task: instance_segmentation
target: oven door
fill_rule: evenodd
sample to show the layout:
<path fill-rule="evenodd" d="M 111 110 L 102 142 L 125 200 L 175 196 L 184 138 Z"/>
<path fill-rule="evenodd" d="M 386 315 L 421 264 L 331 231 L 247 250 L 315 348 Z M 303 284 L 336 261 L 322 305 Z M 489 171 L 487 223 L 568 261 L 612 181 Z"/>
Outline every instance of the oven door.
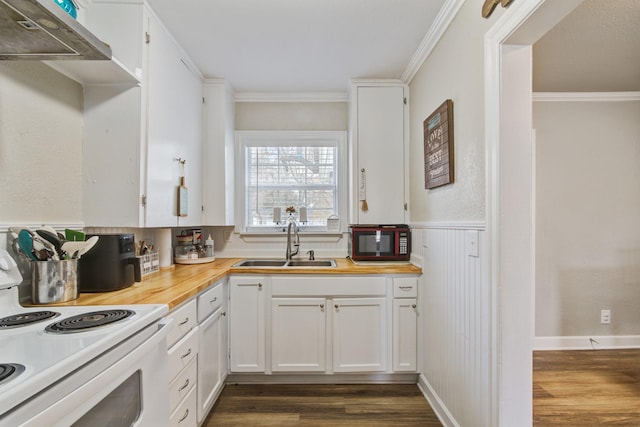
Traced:
<path fill-rule="evenodd" d="M 149 326 L 124 342 L 94 360 L 10 412 L 0 424 L 25 427 L 58 426 L 94 427 L 169 426 L 166 336 L 169 329 L 166 323 L 159 322 Z"/>

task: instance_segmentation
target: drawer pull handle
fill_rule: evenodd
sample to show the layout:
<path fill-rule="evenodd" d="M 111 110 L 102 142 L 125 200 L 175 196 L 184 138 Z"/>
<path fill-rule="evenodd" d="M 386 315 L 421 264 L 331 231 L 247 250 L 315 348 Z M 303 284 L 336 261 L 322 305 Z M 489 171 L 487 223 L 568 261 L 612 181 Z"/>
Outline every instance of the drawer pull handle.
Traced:
<path fill-rule="evenodd" d="M 188 417 L 189 413 L 189 409 L 186 409 L 186 410 L 183 416 L 178 422 L 179 423 L 180 423 L 186 419 Z"/>
<path fill-rule="evenodd" d="M 181 360 L 182 359 L 189 356 L 190 355 L 192 350 L 191 349 L 190 347 L 187 352 L 181 356 Z"/>
<path fill-rule="evenodd" d="M 402 290 L 409 290 L 413 289 L 413 286 L 400 286 L 399 288 Z"/>
<path fill-rule="evenodd" d="M 189 383 L 189 379 L 187 378 L 183 386 L 182 386 L 177 390 L 180 391 L 181 391 L 188 387 L 190 382 Z"/>
<path fill-rule="evenodd" d="M 183 325 L 189 322 L 189 317 L 186 317 L 183 321 L 179 323 L 179 325 Z"/>
<path fill-rule="evenodd" d="M 213 303 L 217 301 L 217 297 L 214 297 L 213 300 L 210 300 L 210 303 Z"/>

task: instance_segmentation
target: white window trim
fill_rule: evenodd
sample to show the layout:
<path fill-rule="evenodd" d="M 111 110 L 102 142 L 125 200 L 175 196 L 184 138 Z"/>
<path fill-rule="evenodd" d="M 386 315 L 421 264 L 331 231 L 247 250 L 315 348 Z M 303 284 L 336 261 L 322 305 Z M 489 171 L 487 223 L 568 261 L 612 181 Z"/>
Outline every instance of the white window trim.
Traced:
<path fill-rule="evenodd" d="M 255 235 L 281 235 L 284 227 L 275 224 L 271 231 L 264 229 L 257 231 L 247 230 L 246 217 L 246 185 L 245 150 L 247 143 L 266 143 L 271 140 L 283 141 L 290 140 L 298 141 L 306 139 L 317 141 L 337 141 L 338 167 L 337 173 L 338 191 L 338 215 L 341 220 L 339 232 L 328 232 L 326 227 L 310 227 L 301 229 L 301 234 L 316 234 L 321 235 L 340 234 L 344 232 L 348 209 L 348 162 L 347 131 L 235 131 L 235 165 L 236 171 L 235 182 L 236 188 L 235 213 L 236 233 Z"/>

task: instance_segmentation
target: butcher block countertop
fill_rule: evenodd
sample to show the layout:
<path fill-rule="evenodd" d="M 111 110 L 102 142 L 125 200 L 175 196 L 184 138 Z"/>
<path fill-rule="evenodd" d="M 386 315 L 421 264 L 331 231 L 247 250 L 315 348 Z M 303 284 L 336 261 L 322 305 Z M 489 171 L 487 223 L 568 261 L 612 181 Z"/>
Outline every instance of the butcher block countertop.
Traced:
<path fill-rule="evenodd" d="M 212 284 L 230 274 L 307 274 L 344 275 L 353 274 L 357 275 L 372 274 L 390 275 L 395 274 L 422 274 L 422 269 L 412 264 L 379 264 L 357 265 L 347 259 L 335 259 L 338 267 L 332 268 L 321 268 L 307 267 L 300 268 L 290 267 L 276 268 L 232 267 L 242 258 L 219 258 L 210 263 L 189 265 L 177 265 L 143 277 L 142 281 L 122 290 L 102 293 L 80 293 L 76 300 L 54 305 L 72 306 L 77 305 L 118 305 L 141 304 L 167 304 L 172 309 L 204 290 Z"/>

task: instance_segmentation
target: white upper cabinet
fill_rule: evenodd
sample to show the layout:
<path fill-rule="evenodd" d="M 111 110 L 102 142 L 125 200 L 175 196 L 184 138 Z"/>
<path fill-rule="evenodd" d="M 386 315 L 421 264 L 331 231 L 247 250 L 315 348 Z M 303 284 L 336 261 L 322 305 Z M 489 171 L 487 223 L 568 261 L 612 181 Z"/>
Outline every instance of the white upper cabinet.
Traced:
<path fill-rule="evenodd" d="M 128 68 L 141 77 L 141 84 L 85 85 L 85 99 L 83 163 L 84 169 L 83 196 L 85 225 L 92 226 L 134 227 L 163 227 L 201 225 L 202 219 L 202 110 L 203 95 L 201 78 L 189 59 L 148 6 L 142 2 L 103 2 L 98 0 L 93 2 L 86 14 L 88 24 L 98 37 L 111 41 L 112 50 Z M 178 188 L 183 171 L 187 190 L 187 216 L 178 216 Z M 183 169 L 180 160 L 185 161 Z"/>
<path fill-rule="evenodd" d="M 374 224 L 406 223 L 405 206 L 407 195 L 406 145 L 408 109 L 408 104 L 405 104 L 408 93 L 407 85 L 394 81 L 363 81 L 357 80 L 353 83 L 351 95 L 352 165 L 351 212 L 350 223 Z"/>
<path fill-rule="evenodd" d="M 205 135 L 203 150 L 203 203 L 204 207 L 203 218 L 203 225 L 234 225 L 234 140 L 235 118 L 234 95 L 230 85 L 223 80 L 206 80 L 204 86 Z"/>

